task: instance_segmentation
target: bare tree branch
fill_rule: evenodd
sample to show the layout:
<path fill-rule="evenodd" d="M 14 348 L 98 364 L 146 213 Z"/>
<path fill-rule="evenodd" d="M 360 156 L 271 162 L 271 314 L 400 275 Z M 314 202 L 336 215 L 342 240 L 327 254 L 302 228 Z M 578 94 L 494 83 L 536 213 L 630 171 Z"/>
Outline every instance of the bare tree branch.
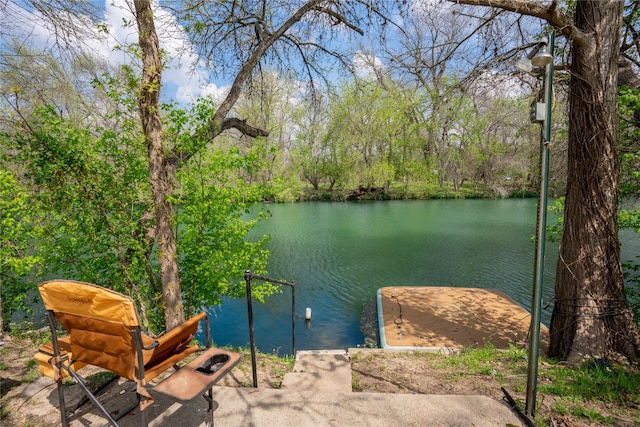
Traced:
<path fill-rule="evenodd" d="M 340 54 L 329 49 L 323 43 L 317 42 L 313 31 L 314 25 L 321 31 L 330 32 L 330 26 L 343 26 L 349 31 L 360 35 L 365 33 L 359 28 L 353 11 L 345 6 L 350 3 L 352 7 L 365 5 L 359 0 L 346 3 L 323 0 L 309 0 L 304 2 L 287 16 L 279 16 L 284 20 L 278 23 L 276 17 L 266 14 L 273 13 L 273 4 L 267 5 L 265 1 L 256 2 L 253 6 L 238 2 L 221 3 L 215 15 L 207 15 L 206 3 L 197 3 L 203 9 L 200 24 L 212 18 L 212 25 L 202 25 L 202 30 L 195 35 L 213 57 L 219 54 L 215 51 L 224 46 L 234 46 L 234 53 L 237 63 L 232 83 L 226 97 L 220 104 L 209 122 L 207 134 L 208 138 L 214 138 L 227 129 L 234 128 L 248 136 L 269 136 L 267 131 L 248 124 L 242 119 L 229 117 L 249 79 L 258 69 L 267 54 L 278 57 L 283 63 L 289 60 L 286 49 L 293 49 L 302 60 L 302 66 L 309 79 L 313 80 L 313 74 L 322 75 L 316 66 L 314 57 L 318 52 L 344 62 Z M 170 163 L 178 166 L 193 156 L 207 142 L 202 142 L 200 146 L 193 147 L 186 151 L 173 153 Z M 381 17 L 381 11 L 371 9 L 377 18 Z M 286 50 L 282 51 L 275 48 L 276 43 Z M 294 33 L 291 29 L 297 25 L 301 27 Z M 276 28 L 268 28 L 270 22 Z"/>
<path fill-rule="evenodd" d="M 254 138 L 261 137 L 265 137 L 269 136 L 269 133 L 259 128 L 250 125 L 246 123 L 246 120 L 241 119 L 234 117 L 226 118 L 222 123 L 218 134 L 224 131 L 229 129 L 234 128 L 238 130 L 244 135 L 249 136 Z M 210 132 L 210 137 L 214 137 Z"/>
<path fill-rule="evenodd" d="M 324 7 L 319 7 L 315 9 L 335 19 L 334 25 L 343 24 L 352 30 L 360 34 L 360 35 L 364 35 L 364 31 L 357 26 L 351 23 L 342 15 L 328 8 Z"/>
<path fill-rule="evenodd" d="M 453 3 L 460 4 L 479 6 L 495 7 L 520 14 L 539 18 L 546 21 L 568 39 L 574 43 L 584 45 L 588 40 L 588 35 L 579 30 L 572 22 L 570 18 L 558 8 L 558 4 L 557 0 L 553 0 L 548 4 L 544 4 L 536 1 L 526 0 L 447 0 Z"/>

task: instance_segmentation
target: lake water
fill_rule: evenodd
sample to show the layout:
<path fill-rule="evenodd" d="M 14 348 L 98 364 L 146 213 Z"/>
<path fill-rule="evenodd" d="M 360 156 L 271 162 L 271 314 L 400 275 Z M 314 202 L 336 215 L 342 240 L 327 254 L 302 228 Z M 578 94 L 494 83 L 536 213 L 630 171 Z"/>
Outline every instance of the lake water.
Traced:
<path fill-rule="evenodd" d="M 532 292 L 535 246 L 531 237 L 535 235 L 537 199 L 510 199 L 506 200 L 446 200 L 339 203 L 306 203 L 269 205 L 272 217 L 255 231 L 272 235 L 268 277 L 296 282 L 296 350 L 339 349 L 358 346 L 365 341 L 359 327 L 363 306 L 375 296 L 378 288 L 386 286 L 436 286 L 475 287 L 501 290 L 525 308 L 530 309 Z M 255 337 L 259 351 L 291 354 L 291 290 L 286 286 L 282 293 L 268 298 L 264 304 L 254 302 Z M 246 300 L 225 300 L 224 305 L 208 310 L 212 316 L 212 335 L 216 345 L 248 346 L 249 341 Z M 546 243 L 543 303 L 551 299 L 557 256 L 557 244 Z M 304 316 L 306 307 L 313 309 L 310 328 L 305 325 Z M 550 308 L 543 311 L 543 322 L 549 324 Z"/>

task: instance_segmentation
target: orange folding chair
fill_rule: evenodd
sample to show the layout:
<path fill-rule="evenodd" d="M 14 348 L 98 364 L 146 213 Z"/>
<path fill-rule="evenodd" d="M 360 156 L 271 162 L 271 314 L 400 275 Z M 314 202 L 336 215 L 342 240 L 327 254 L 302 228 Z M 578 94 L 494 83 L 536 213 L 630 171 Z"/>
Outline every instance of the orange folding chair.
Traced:
<path fill-rule="evenodd" d="M 239 362 L 240 354 L 210 347 L 210 331 L 208 318 L 203 311 L 157 339 L 150 338 L 142 334 L 135 305 L 132 299 L 117 292 L 92 284 L 66 280 L 55 280 L 41 283 L 39 290 L 45 307 L 53 341 L 41 347 L 35 356 L 42 374 L 53 378 L 57 383 L 62 425 L 66 427 L 73 415 L 67 415 L 62 378 L 72 377 L 80 386 L 89 400 L 95 404 L 111 425 L 118 426 L 117 420 L 138 406 L 142 420 L 141 425 L 147 426 L 145 409 L 154 402 L 149 390 L 154 390 L 185 403 L 201 393 L 209 404 L 207 425 L 212 426 L 215 403 L 213 399 L 213 385 Z M 136 383 L 137 400 L 135 405 L 113 417 L 86 386 L 86 382 L 77 372 L 87 365 L 98 366 Z M 200 349 L 191 343 L 202 319 L 205 323 L 206 350 L 187 365 L 178 369 L 177 364 Z M 177 371 L 153 387 L 147 383 L 171 367 Z M 65 329 L 68 336 L 58 337 L 57 322 Z"/>

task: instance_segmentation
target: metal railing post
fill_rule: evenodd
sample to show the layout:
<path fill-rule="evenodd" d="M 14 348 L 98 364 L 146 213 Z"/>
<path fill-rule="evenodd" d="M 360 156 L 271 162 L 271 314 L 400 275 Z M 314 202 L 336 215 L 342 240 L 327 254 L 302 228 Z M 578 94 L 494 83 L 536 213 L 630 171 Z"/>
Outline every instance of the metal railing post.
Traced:
<path fill-rule="evenodd" d="M 251 283 L 252 273 L 248 270 L 246 270 L 244 276 L 246 284 L 246 292 L 248 315 L 249 328 L 250 340 L 250 346 L 252 362 L 253 388 L 258 388 L 257 367 L 256 352 L 254 331 L 253 310 L 252 306 Z"/>
<path fill-rule="evenodd" d="M 272 283 L 291 287 L 292 291 L 292 311 L 291 315 L 292 319 L 292 352 L 295 356 L 295 283 L 272 279 L 270 278 L 253 274 L 250 270 L 245 270 L 244 277 L 246 285 L 247 303 L 251 353 L 252 361 L 253 387 L 258 388 L 256 350 L 253 314 L 251 288 L 251 280 L 254 279 L 260 280 Z"/>

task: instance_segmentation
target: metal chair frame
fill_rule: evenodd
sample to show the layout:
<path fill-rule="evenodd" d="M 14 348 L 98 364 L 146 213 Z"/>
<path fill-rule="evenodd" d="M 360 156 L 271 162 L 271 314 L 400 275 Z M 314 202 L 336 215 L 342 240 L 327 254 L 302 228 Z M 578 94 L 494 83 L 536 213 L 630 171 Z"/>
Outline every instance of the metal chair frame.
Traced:
<path fill-rule="evenodd" d="M 148 426 L 145 408 L 154 402 L 149 390 L 155 389 L 147 385 L 147 381 L 154 378 L 146 378 L 145 352 L 151 352 L 155 349 L 161 350 L 158 338 L 145 346 L 142 332 L 139 325 L 127 327 L 131 336 L 124 339 L 132 338 L 135 355 L 130 353 L 130 357 L 135 357 L 136 378 L 126 378 L 137 382 L 136 397 L 135 404 L 121 412 L 115 418 L 104 406 L 87 386 L 86 381 L 77 371 L 87 364 L 101 367 L 122 376 L 122 374 L 114 371 L 107 366 L 103 366 L 98 362 L 85 358 L 79 361 L 79 367 L 76 367 L 77 360 L 72 352 L 67 351 L 68 344 L 82 346 L 81 338 L 74 334 L 74 329 L 68 330 L 69 337 L 62 338 L 58 336 L 58 323 L 66 329 L 63 321 L 55 315 L 64 316 L 62 312 L 47 306 L 46 317 L 52 336 L 52 342 L 42 347 L 36 357 L 44 368 L 52 369 L 44 374 L 55 378 L 57 385 L 62 427 L 68 427 L 70 421 L 76 414 L 67 415 L 64 388 L 61 380 L 68 374 L 81 388 L 86 396 L 105 417 L 110 425 L 119 427 L 117 421 L 136 408 L 140 408 L 141 426 Z M 231 356 L 230 363 L 214 375 L 207 378 L 205 383 L 199 384 L 202 389 L 197 393 L 207 392 L 201 395 L 208 403 L 207 426 L 213 426 L 214 422 L 213 413 L 218 405 L 213 398 L 213 385 L 239 362 L 240 355 L 211 347 L 209 318 L 204 312 L 184 322 L 190 332 L 196 326 L 200 319 L 204 319 L 207 358 L 223 353 Z M 165 360 L 180 358 L 171 366 L 155 366 L 154 377 L 173 366 L 178 371 L 177 363 L 196 351 L 192 346 L 182 346 L 174 354 L 172 348 Z M 181 401 L 180 390 L 170 390 L 169 393 L 157 391 Z M 162 364 L 163 360 L 159 358 L 151 359 L 147 353 L 147 363 Z M 189 375 L 197 375 L 196 366 L 187 365 L 181 369 L 189 368 Z M 80 282 L 58 281 L 68 285 L 69 283 L 81 286 L 97 286 Z M 129 297 L 110 291 L 112 293 L 130 301 Z M 157 386 L 173 378 L 170 376 L 162 381 Z M 185 338 L 193 337 L 189 331 Z M 61 339 L 67 348 L 62 348 Z M 76 312 L 71 315 L 80 317 Z M 52 347 L 52 354 L 47 350 Z"/>

